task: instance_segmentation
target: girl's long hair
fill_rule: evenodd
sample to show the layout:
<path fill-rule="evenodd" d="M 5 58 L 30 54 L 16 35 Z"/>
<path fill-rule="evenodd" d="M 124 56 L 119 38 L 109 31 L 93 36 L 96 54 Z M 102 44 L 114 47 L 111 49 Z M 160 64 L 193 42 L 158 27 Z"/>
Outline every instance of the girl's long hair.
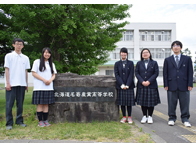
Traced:
<path fill-rule="evenodd" d="M 44 47 L 46 48 L 43 48 L 42 52 L 42 56 L 41 56 L 39 70 L 42 72 L 46 69 L 45 64 L 44 52 L 47 50 L 51 55 L 49 59 L 48 59 L 51 70 L 52 75 L 54 72 L 52 64 L 53 62 L 52 63 L 52 58 L 51 49 L 48 47 Z"/>
<path fill-rule="evenodd" d="M 141 52 L 141 56 L 139 57 L 141 57 L 141 61 L 143 61 L 144 57 L 143 59 L 142 54 L 144 50 L 149 50 L 147 51 L 151 54 L 150 55 L 149 59 L 152 60 L 152 56 L 150 50 L 148 48 L 144 48 Z"/>

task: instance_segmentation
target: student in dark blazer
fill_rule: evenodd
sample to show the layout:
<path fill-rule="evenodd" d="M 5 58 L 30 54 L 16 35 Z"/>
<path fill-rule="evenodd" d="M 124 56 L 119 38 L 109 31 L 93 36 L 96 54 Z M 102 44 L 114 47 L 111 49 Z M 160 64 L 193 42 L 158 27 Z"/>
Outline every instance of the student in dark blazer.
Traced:
<path fill-rule="evenodd" d="M 183 124 L 187 127 L 191 127 L 191 125 L 189 121 L 190 114 L 189 113 L 190 93 L 192 89 L 193 85 L 193 70 L 192 61 L 190 57 L 182 55 L 181 52 L 182 47 L 182 43 L 179 41 L 174 41 L 171 45 L 172 50 L 174 53 L 173 55 L 165 59 L 164 64 L 163 73 L 164 83 L 164 87 L 166 91 L 167 89 L 168 106 L 168 110 L 169 120 L 168 125 L 173 126 L 175 123 L 177 117 L 176 116 L 176 108 L 178 100 L 179 99 L 181 115 L 181 120 Z"/>
<path fill-rule="evenodd" d="M 123 117 L 120 122 L 124 124 L 127 120 L 126 115 L 126 111 L 125 106 L 127 106 L 128 116 L 128 123 L 130 124 L 134 123 L 133 122 L 131 118 L 132 106 L 135 105 L 134 90 L 135 87 L 134 82 L 134 66 L 133 62 L 127 59 L 128 55 L 128 52 L 126 48 L 122 48 L 120 52 L 121 60 L 116 62 L 114 68 L 115 76 L 116 80 L 117 96 L 117 105 L 121 105 L 121 109 L 122 111 Z"/>
<path fill-rule="evenodd" d="M 158 65 L 156 61 L 152 60 L 151 54 L 149 49 L 145 48 L 141 51 L 141 61 L 138 62 L 136 66 L 135 73 L 136 76 L 138 80 L 137 85 L 136 101 L 138 105 L 141 105 L 142 113 L 143 111 L 143 116 L 141 122 L 142 123 L 147 123 L 145 122 L 152 123 L 153 123 L 152 115 L 154 110 L 154 106 L 155 106 L 160 103 L 160 99 L 159 95 L 157 82 L 156 79 L 158 77 L 159 71 Z M 148 116 L 147 114 L 148 111 Z"/>

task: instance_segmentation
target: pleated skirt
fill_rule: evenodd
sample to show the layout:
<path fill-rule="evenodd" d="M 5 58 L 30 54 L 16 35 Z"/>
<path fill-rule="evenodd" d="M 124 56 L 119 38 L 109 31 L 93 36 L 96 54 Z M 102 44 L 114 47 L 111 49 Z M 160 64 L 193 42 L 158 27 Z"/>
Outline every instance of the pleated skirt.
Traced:
<path fill-rule="evenodd" d="M 154 88 L 144 87 L 142 88 L 137 88 L 136 97 L 137 106 L 138 105 L 149 107 L 153 107 L 160 103 L 161 103 L 159 93 L 158 88 Z"/>
<path fill-rule="evenodd" d="M 54 91 L 52 90 L 50 91 L 33 91 L 32 104 L 50 104 L 55 103 Z"/>
<path fill-rule="evenodd" d="M 117 105 L 128 106 L 134 106 L 135 105 L 135 101 L 134 90 L 132 89 L 127 89 L 125 90 L 121 89 L 117 89 Z"/>

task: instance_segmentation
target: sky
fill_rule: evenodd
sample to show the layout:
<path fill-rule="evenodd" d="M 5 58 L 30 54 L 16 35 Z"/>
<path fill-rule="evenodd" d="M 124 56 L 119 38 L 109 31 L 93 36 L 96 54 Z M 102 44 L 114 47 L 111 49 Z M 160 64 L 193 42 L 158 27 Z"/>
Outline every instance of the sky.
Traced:
<path fill-rule="evenodd" d="M 189 48 L 189 50 L 191 50 L 192 55 L 195 56 L 196 46 L 196 4 L 133 4 L 132 8 L 130 8 L 129 12 L 131 16 L 132 17 L 128 18 L 124 19 L 130 22 L 172 22 L 176 23 L 176 40 L 177 40 L 181 41 L 183 45 L 183 49 Z"/>

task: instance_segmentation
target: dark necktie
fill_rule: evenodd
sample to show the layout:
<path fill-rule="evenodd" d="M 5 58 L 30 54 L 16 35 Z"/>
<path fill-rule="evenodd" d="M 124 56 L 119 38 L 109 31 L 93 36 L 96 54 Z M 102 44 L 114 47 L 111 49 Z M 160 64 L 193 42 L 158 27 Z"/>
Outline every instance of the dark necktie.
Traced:
<path fill-rule="evenodd" d="M 178 68 L 179 61 L 178 56 L 175 56 L 176 60 L 176 64 Z"/>

